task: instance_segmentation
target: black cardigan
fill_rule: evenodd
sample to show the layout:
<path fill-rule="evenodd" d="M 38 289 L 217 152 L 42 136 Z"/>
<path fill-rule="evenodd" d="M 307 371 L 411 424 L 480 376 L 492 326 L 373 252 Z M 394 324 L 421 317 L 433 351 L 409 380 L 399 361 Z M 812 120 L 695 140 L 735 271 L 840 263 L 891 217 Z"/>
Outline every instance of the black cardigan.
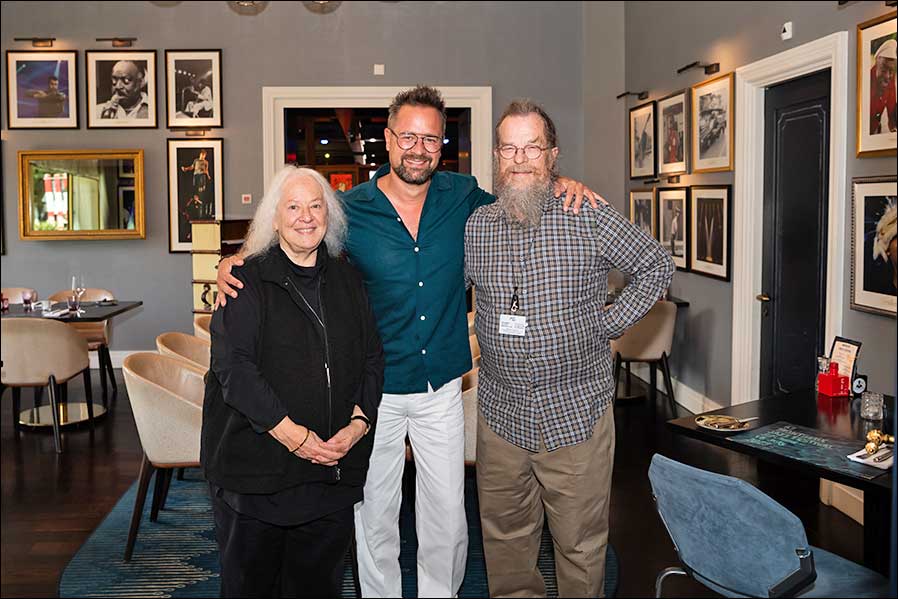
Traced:
<path fill-rule="evenodd" d="M 320 302 L 324 316 L 324 332 L 289 279 L 290 262 L 277 245 L 233 272 L 245 283 L 237 298 L 229 299 L 226 307 L 215 312 L 210 327 L 212 338 L 211 363 L 205 394 L 201 443 L 201 460 L 207 480 L 216 485 L 240 493 L 273 493 L 305 482 L 334 481 L 353 486 L 364 485 L 383 384 L 384 355 L 360 274 L 344 260 L 331 258 L 322 242 L 317 256 L 322 268 L 320 279 Z M 372 423 L 372 430 L 349 451 L 336 467 L 319 466 L 289 453 L 287 449 L 267 432 L 288 415 L 296 423 L 310 428 L 325 441 L 347 424 L 357 403 Z"/>

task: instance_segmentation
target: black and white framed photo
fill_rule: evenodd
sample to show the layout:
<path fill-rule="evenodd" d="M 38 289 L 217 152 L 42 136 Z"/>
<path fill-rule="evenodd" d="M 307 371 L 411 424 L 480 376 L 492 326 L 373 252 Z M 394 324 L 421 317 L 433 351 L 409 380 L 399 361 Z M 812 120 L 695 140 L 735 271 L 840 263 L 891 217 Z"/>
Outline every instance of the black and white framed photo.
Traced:
<path fill-rule="evenodd" d="M 658 188 L 656 193 L 658 198 L 658 240 L 661 244 L 671 255 L 678 270 L 689 271 L 688 251 L 689 251 L 687 219 L 689 189 L 685 187 L 676 188 Z"/>
<path fill-rule="evenodd" d="M 688 173 L 689 153 L 689 90 L 685 89 L 674 93 L 657 101 L 657 108 L 658 132 L 657 137 L 659 150 L 658 161 L 658 176 L 671 176 L 684 174 Z"/>
<path fill-rule="evenodd" d="M 857 25 L 857 157 L 895 156 L 898 143 L 898 79 L 896 75 L 898 40 L 896 25 L 898 21 L 898 12 L 893 11 L 882 16 Z"/>
<path fill-rule="evenodd" d="M 168 139 L 169 232 L 170 242 L 169 252 L 189 252 L 192 247 L 192 229 L 191 222 L 195 220 L 221 220 L 223 216 L 223 161 L 222 152 L 223 142 L 221 138 L 192 140 L 182 139 Z"/>
<path fill-rule="evenodd" d="M 222 50 L 166 50 L 166 90 L 167 126 L 172 128 L 189 127 L 211 128 L 222 127 L 221 58 Z"/>
<path fill-rule="evenodd" d="M 690 271 L 726 281 L 730 281 L 730 249 L 731 215 L 730 205 L 731 189 L 730 185 L 708 186 L 692 186 L 690 190 L 690 203 L 689 236 L 691 241 L 690 258 Z"/>
<path fill-rule="evenodd" d="M 630 191 L 630 207 L 629 218 L 631 222 L 650 236 L 657 239 L 656 208 L 654 189 L 634 189 Z"/>
<path fill-rule="evenodd" d="M 898 239 L 896 235 L 896 215 L 898 199 L 898 179 L 894 176 L 857 178 L 852 179 L 852 232 L 851 309 L 896 317 L 896 295 L 898 291 Z"/>
<path fill-rule="evenodd" d="M 734 80 L 733 72 L 704 82 L 692 87 L 691 135 L 693 160 L 692 167 L 694 173 L 729 171 L 734 167 Z"/>
<path fill-rule="evenodd" d="M 135 230 L 135 185 L 120 185 L 118 188 L 118 213 L 120 221 L 117 228 L 127 230 Z"/>
<path fill-rule="evenodd" d="M 656 176 L 655 143 L 655 101 L 632 108 L 629 112 L 629 144 L 630 178 L 650 178 Z"/>
<path fill-rule="evenodd" d="M 87 90 L 87 114 L 88 128 L 157 128 L 156 50 L 141 51 L 90 50 L 86 52 Z"/>
<path fill-rule="evenodd" d="M 17 51 L 7 50 L 7 124 L 9 129 L 75 129 L 79 128 L 77 93 L 77 51 Z"/>

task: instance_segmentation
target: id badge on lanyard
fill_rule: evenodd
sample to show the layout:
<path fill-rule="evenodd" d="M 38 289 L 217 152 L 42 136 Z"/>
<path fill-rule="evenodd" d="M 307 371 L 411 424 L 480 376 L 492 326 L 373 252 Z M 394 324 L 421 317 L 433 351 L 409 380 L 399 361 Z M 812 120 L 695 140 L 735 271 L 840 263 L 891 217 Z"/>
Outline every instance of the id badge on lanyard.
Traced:
<path fill-rule="evenodd" d="M 510 310 L 511 314 L 500 314 L 500 335 L 508 335 L 521 337 L 525 336 L 526 328 L 527 324 L 525 316 L 516 315 L 519 309 L 517 289 L 515 288 L 512 298 Z"/>

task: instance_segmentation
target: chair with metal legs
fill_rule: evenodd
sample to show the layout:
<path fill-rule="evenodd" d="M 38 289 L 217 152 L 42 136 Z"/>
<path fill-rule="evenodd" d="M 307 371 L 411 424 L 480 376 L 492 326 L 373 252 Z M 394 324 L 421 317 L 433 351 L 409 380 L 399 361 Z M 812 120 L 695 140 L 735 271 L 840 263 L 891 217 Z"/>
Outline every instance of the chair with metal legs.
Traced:
<path fill-rule="evenodd" d="M 165 332 L 156 337 L 156 342 L 158 353 L 183 360 L 204 371 L 209 369 L 211 356 L 211 343 L 198 337 L 180 332 Z"/>
<path fill-rule="evenodd" d="M 656 454 L 651 461 L 649 476 L 658 513 L 674 545 L 681 566 L 664 569 L 656 580 L 656 597 L 661 597 L 664 579 L 672 575 L 688 576 L 714 591 L 728 597 L 888 597 L 888 580 L 873 571 L 809 544 L 801 521 L 784 507 L 745 481 L 695 468 Z"/>
<path fill-rule="evenodd" d="M 155 471 L 156 479 L 152 502 L 150 522 L 156 521 L 159 511 L 164 508 L 173 469 L 199 466 L 202 411 L 204 392 L 204 371 L 173 357 L 150 352 L 140 352 L 128 356 L 123 363 L 123 374 L 140 440 L 144 452 L 138 479 L 138 489 L 124 554 L 125 562 L 131 559 L 139 528 L 150 480 Z"/>
<path fill-rule="evenodd" d="M 68 325 L 76 330 L 87 340 L 90 351 L 97 351 L 103 405 L 108 408 L 108 387 L 112 388 L 112 397 L 117 397 L 117 387 L 109 347 L 111 340 L 112 329 L 110 319 L 100 322 L 73 322 Z M 98 288 L 87 288 L 81 298 L 81 302 L 115 301 L 114 294 L 109 290 Z M 72 294 L 72 290 L 61 290 L 51 295 L 48 299 L 53 302 L 65 302 Z"/>
<path fill-rule="evenodd" d="M 86 404 L 90 426 L 94 426 L 88 347 L 86 340 L 76 331 L 65 324 L 57 321 L 32 318 L 2 319 L 2 387 L 12 387 L 13 394 L 14 428 L 19 429 L 20 393 L 22 387 L 38 387 L 49 386 L 49 391 L 55 448 L 57 454 L 62 452 L 59 416 L 60 403 L 65 403 L 66 396 L 60 387 L 79 374 L 83 374 L 86 397 Z"/>
<path fill-rule="evenodd" d="M 203 314 L 195 317 L 194 324 L 194 335 L 201 339 L 211 342 L 211 330 L 210 332 L 211 315 Z"/>
<path fill-rule="evenodd" d="M 677 305 L 668 301 L 658 301 L 641 320 L 631 327 L 619 338 L 611 341 L 611 352 L 615 358 L 614 373 L 616 386 L 619 380 L 622 365 L 626 363 L 629 377 L 629 365 L 633 362 L 641 362 L 648 363 L 650 368 L 649 399 L 653 410 L 656 396 L 657 378 L 657 367 L 660 366 L 664 377 L 665 386 L 672 415 L 676 418 L 677 412 L 668 359 L 670 355 L 676 320 Z"/>

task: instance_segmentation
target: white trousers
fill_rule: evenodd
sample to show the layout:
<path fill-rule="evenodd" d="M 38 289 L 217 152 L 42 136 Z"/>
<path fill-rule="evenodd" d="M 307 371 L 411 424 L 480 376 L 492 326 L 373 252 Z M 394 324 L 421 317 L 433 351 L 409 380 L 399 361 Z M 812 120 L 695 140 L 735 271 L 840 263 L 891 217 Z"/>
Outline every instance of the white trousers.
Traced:
<path fill-rule="evenodd" d="M 417 472 L 415 498 L 416 531 L 418 540 L 417 581 L 419 597 L 455 597 L 462 582 L 465 570 L 468 540 L 464 503 L 464 420 L 460 377 L 433 391 L 404 395 L 384 394 L 379 409 L 374 441 L 364 492 L 364 500 L 354 506 L 360 582 L 363 597 L 401 597 L 400 545 L 399 522 L 402 476 L 405 463 L 405 439 L 407 433 L 411 443 Z"/>

